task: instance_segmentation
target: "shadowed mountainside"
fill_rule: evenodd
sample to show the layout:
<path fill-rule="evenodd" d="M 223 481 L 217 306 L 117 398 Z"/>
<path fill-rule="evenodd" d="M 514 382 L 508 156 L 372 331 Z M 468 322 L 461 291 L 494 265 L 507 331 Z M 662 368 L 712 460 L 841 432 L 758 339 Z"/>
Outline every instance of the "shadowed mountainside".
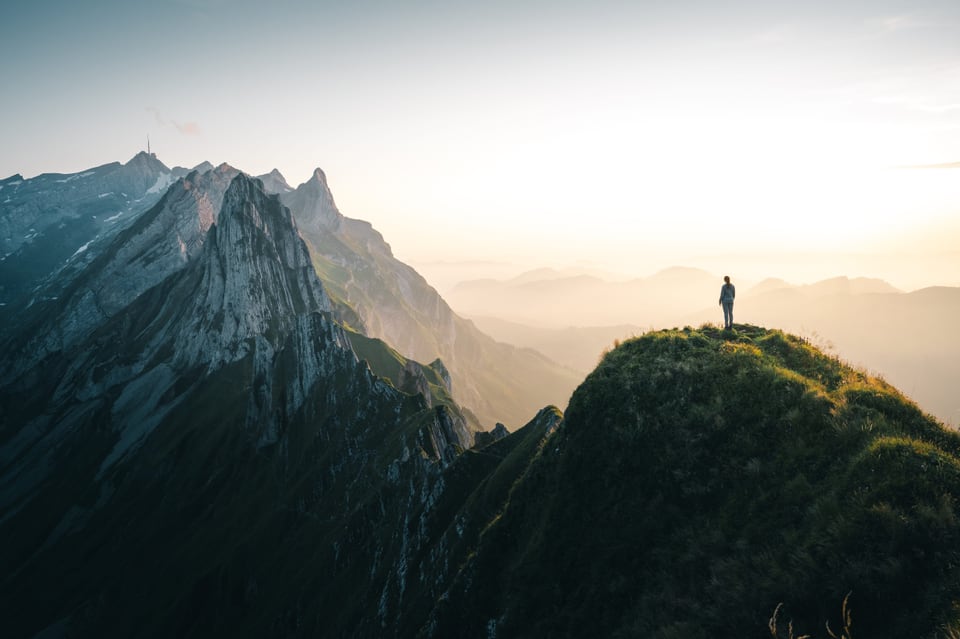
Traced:
<path fill-rule="evenodd" d="M 223 202 L 199 225 L 193 193 L 205 182 L 195 173 L 173 185 L 164 198 L 81 272 L 65 299 L 44 302 L 45 321 L 26 323 L 5 340 L 0 356 L 0 555 L 0 634 L 6 637 L 314 636 L 323 629 L 336 636 L 374 636 L 398 623 L 394 613 L 406 587 L 406 566 L 420 553 L 425 533 L 419 516 L 442 489 L 441 470 L 473 442 L 465 419 L 449 397 L 449 380 L 441 366 L 429 367 L 404 359 L 381 342 L 350 333 L 333 320 L 331 304 L 289 210 L 262 190 L 262 182 L 235 172 L 224 193 L 209 185 Z M 100 276 L 124 270 L 143 247 L 154 254 L 133 291 L 129 279 Z M 159 260 L 168 248 L 189 227 L 192 250 L 172 253 L 181 259 Z M 114 301 L 96 313 L 78 313 L 74 302 L 92 296 Z"/>

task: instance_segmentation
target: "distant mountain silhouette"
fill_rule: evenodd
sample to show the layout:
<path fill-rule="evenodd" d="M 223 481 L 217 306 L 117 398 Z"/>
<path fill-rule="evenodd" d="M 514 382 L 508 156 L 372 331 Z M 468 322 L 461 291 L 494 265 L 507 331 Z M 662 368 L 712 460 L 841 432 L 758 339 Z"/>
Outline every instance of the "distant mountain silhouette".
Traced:
<path fill-rule="evenodd" d="M 614 342 L 641 335 L 649 328 L 631 325 L 588 327 L 571 326 L 566 328 L 539 328 L 506 321 L 498 318 L 476 316 L 471 318 L 480 330 L 498 340 L 507 343 L 534 349 L 556 361 L 586 374 L 596 366 L 605 350 L 611 348 Z"/>
<path fill-rule="evenodd" d="M 459 283 L 447 293 L 446 298 L 457 312 L 470 316 L 496 317 L 513 322 L 535 326 L 558 328 L 573 326 L 605 326 L 621 324 L 662 325 L 678 317 L 702 309 L 703 300 L 715 296 L 719 289 L 717 277 L 699 269 L 675 267 L 658 272 L 650 277 L 615 282 L 588 275 L 557 277 L 551 271 L 535 271 L 507 281 L 477 280 Z"/>
<path fill-rule="evenodd" d="M 960 425 L 960 396 L 957 392 L 957 381 L 960 377 L 960 334 L 956 330 L 956 318 L 960 316 L 960 287 L 935 287 L 903 294 L 879 282 L 857 284 L 853 279 L 848 285 L 831 280 L 827 284 L 776 290 L 754 296 L 745 296 L 737 302 L 737 318 L 808 335 L 816 334 L 820 340 L 831 345 L 836 353 L 847 361 L 879 373 L 940 419 L 955 426 Z M 712 319 L 712 312 L 704 311 L 687 319 L 693 323 Z M 856 292 L 858 290 L 887 292 Z"/>
<path fill-rule="evenodd" d="M 960 287 L 939 287 L 904 293 L 881 279 L 837 277 L 799 286 L 776 278 L 739 286 L 734 318 L 817 337 L 822 343 L 830 343 L 842 358 L 885 376 L 938 418 L 951 425 L 960 425 L 960 406 L 955 383 L 960 377 L 960 334 L 952 327 L 960 313 Z M 449 298 L 482 328 L 501 341 L 539 350 L 578 369 L 589 368 L 613 342 L 656 328 L 720 322 L 721 316 L 716 301 L 721 278 L 693 269 L 670 269 L 648 278 L 619 283 L 583 277 L 525 281 L 521 285 L 507 281 L 472 281 L 455 288 Z M 549 322 L 534 320 L 547 317 Z"/>
<path fill-rule="evenodd" d="M 559 365 L 540 353 L 497 342 L 453 311 L 442 296 L 413 268 L 394 257 L 390 246 L 368 222 L 344 216 L 337 208 L 323 172 L 317 169 L 311 179 L 281 197 L 297 219 L 300 232 L 310 246 L 315 265 L 342 313 L 341 319 L 366 334 L 382 339 L 400 352 L 418 361 L 431 362 L 439 357 L 452 376 L 452 393 L 457 402 L 476 418 L 483 430 L 491 429 L 500 421 L 514 429 L 525 423 L 545 405 L 564 403 L 582 378 L 582 374 Z"/>
<path fill-rule="evenodd" d="M 897 167 L 903 169 L 956 169 L 960 168 L 960 162 L 950 162 L 946 163 L 917 165 L 909 165 Z"/>

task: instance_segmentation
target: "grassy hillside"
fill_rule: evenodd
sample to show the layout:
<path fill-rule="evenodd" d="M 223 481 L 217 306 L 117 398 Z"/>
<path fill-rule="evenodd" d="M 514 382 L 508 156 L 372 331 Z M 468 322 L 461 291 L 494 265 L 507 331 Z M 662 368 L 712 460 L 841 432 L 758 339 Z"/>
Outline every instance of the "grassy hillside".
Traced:
<path fill-rule="evenodd" d="M 435 637 L 468 628 L 467 635 L 578 637 L 582 636 L 674 638 L 769 637 L 768 618 L 780 602 L 780 621 L 793 620 L 796 630 L 816 633 L 828 619 L 834 629 L 842 628 L 840 604 L 848 592 L 857 638 L 936 637 L 957 621 L 960 596 L 960 458 L 960 436 L 927 417 L 895 389 L 784 333 L 746 326 L 729 333 L 706 327 L 653 333 L 624 343 L 610 353 L 572 396 L 563 427 L 548 441 L 512 491 L 508 506 L 489 525 L 426 629 Z"/>

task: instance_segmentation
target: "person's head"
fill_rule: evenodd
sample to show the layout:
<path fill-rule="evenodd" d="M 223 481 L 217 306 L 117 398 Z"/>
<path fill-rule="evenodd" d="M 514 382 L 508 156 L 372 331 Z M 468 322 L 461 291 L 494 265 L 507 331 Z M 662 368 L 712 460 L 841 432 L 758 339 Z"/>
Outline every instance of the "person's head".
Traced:
<path fill-rule="evenodd" d="M 730 283 L 730 277 L 728 276 L 724 276 L 723 280 L 724 278 L 725 283 Z"/>

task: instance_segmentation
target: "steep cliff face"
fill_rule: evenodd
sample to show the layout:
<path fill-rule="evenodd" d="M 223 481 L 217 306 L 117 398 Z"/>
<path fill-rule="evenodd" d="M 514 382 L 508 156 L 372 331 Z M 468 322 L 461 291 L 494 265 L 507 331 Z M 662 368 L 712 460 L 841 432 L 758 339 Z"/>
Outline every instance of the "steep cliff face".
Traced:
<path fill-rule="evenodd" d="M 567 416 L 549 406 L 512 434 L 501 425 L 475 449 L 469 421 L 453 399 L 459 374 L 442 359 L 420 364 L 380 339 L 340 323 L 351 290 L 415 320 L 410 299 L 429 309 L 429 297 L 370 228 L 338 216 L 321 189 L 313 194 L 312 240 L 329 252 L 311 255 L 290 210 L 259 181 L 225 166 L 175 182 L 158 202 L 36 303 L 15 313 L 0 353 L 0 632 L 5 637 L 434 637 L 603 636 L 686 637 L 769 636 L 767 621 L 779 602 L 800 628 L 821 627 L 851 590 L 855 624 L 871 637 L 929 636 L 958 622 L 960 542 L 960 437 L 923 415 L 894 389 L 783 333 L 746 326 L 725 334 L 710 328 L 652 333 L 613 350 L 572 396 Z M 453 316 L 454 356 L 483 363 L 483 342 L 469 343 Z M 502 364 L 507 382 L 529 372 L 508 358 Z M 336 286 L 332 296 L 313 267 L 317 263 Z"/>
<path fill-rule="evenodd" d="M 156 205 L 139 217 L 134 224 L 119 233 L 89 261 L 76 265 L 39 290 L 38 297 L 7 330 L 9 336 L 16 328 L 33 339 L 12 340 L 10 351 L 19 346 L 14 357 L 3 358 L 10 367 L 2 369 L 4 378 L 9 380 L 50 353 L 70 348 L 103 322 L 113 317 L 146 291 L 158 285 L 171 275 L 187 267 L 200 253 L 220 210 L 225 192 L 238 171 L 226 165 L 203 174 L 193 173 L 175 183 Z"/>
<path fill-rule="evenodd" d="M 0 588 L 5 636 L 30 636 L 43 630 L 102 636 L 168 636 L 190 634 L 295 635 L 327 626 L 317 611 L 338 615 L 318 602 L 350 595 L 365 608 L 351 607 L 337 623 L 342 634 L 362 626 L 369 635 L 395 623 L 408 579 L 406 567 L 427 541 L 420 522 L 443 487 L 441 472 L 471 442 L 460 410 L 444 394 L 440 371 L 405 360 L 405 393 L 357 358 L 349 336 L 330 316 L 332 305 L 314 271 L 291 214 L 255 180 L 238 173 L 220 194 L 223 175 L 199 181 L 197 175 L 173 186 L 162 203 L 96 263 L 80 274 L 60 309 L 49 305 L 50 321 L 25 327 L 17 335 L 27 343 L 50 345 L 37 359 L 18 359 L 28 349 L 4 350 L 5 369 L 19 371 L 0 385 Z M 86 297 L 95 284 L 99 295 L 116 301 L 116 307 L 72 332 L 70 340 L 48 338 L 44 333 L 76 316 L 71 300 Z M 121 255 L 163 266 L 165 276 L 137 291 L 102 274 L 130 263 Z M 367 340 L 367 359 L 386 362 L 385 346 Z M 212 218 L 195 204 L 222 199 Z M 356 616 L 377 608 L 382 615 L 360 624 Z M 177 260 L 164 248 L 186 246 Z M 328 574 L 340 574 L 347 582 L 325 580 Z M 153 261 L 140 249 L 156 251 Z"/>
<path fill-rule="evenodd" d="M 369 223 L 343 216 L 337 208 L 323 172 L 317 169 L 310 180 L 281 197 L 297 218 L 301 231 L 311 248 L 317 270 L 336 300 L 340 300 L 357 314 L 354 321 L 367 334 L 383 339 L 401 352 L 419 361 L 442 360 L 453 380 L 453 394 L 457 401 L 476 415 L 485 430 L 500 421 L 517 426 L 525 423 L 544 405 L 565 403 L 579 380 L 578 375 L 535 352 L 498 343 L 455 314 L 437 292 L 413 269 L 394 257 L 390 247 Z"/>

